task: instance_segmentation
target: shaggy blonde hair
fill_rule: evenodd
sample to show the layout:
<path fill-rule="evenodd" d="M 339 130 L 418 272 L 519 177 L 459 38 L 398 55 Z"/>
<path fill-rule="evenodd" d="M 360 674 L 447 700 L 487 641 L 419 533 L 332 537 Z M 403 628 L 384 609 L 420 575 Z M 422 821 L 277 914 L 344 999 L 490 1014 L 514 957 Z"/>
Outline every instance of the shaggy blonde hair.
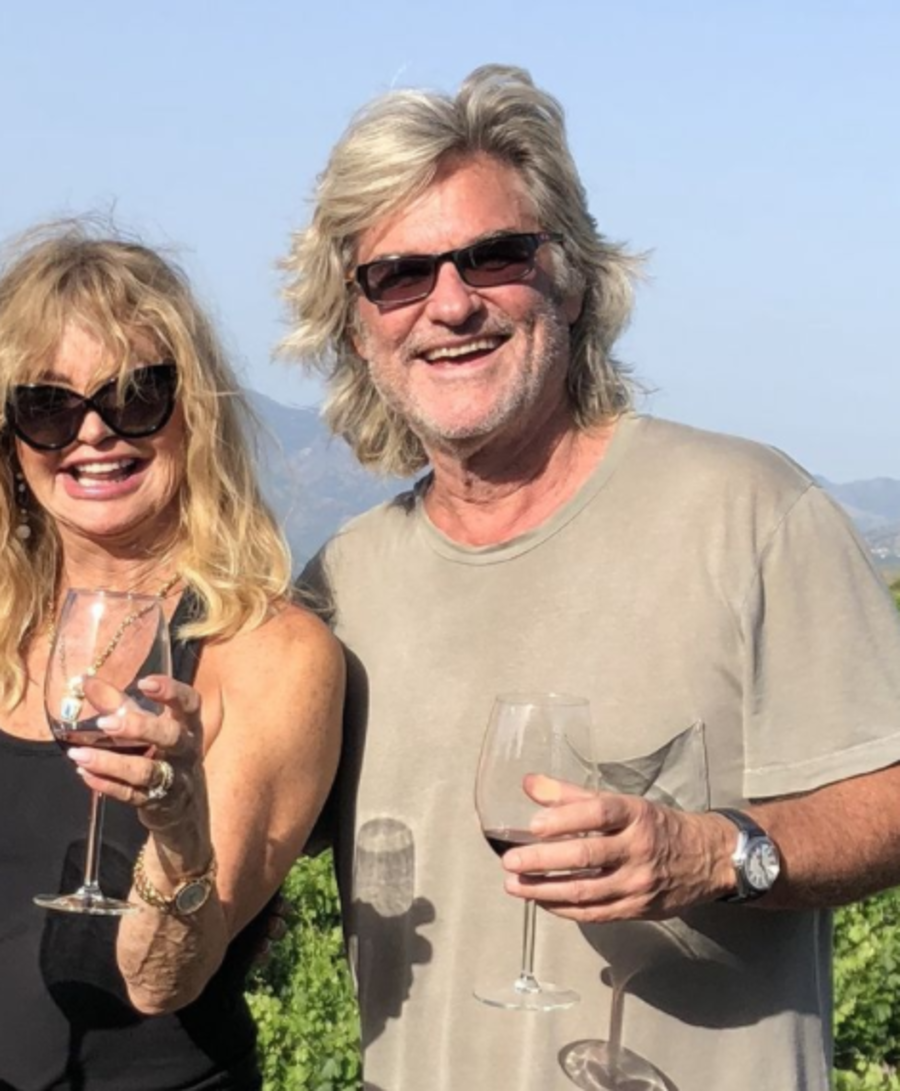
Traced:
<path fill-rule="evenodd" d="M 400 90 L 383 95 L 358 113 L 335 148 L 317 186 L 311 225 L 293 235 L 289 253 L 281 265 L 288 275 L 285 292 L 292 328 L 277 350 L 325 373 L 329 387 L 322 413 L 333 431 L 346 439 L 361 463 L 391 475 L 410 476 L 428 463 L 422 444 L 400 415 L 386 404 L 371 381 L 367 364 L 354 350 L 352 339 L 356 317 L 357 290 L 349 286 L 361 233 L 423 194 L 446 162 L 487 155 L 516 169 L 543 229 L 564 234 L 564 258 L 555 265 L 559 291 L 584 291 L 584 308 L 571 330 L 571 358 L 566 385 L 574 420 L 582 428 L 616 417 L 633 403 L 632 385 L 623 366 L 614 359 L 611 348 L 629 320 L 640 259 L 605 239 L 598 231 L 567 143 L 562 107 L 520 68 L 492 65 L 478 68 L 466 79 L 455 98 L 435 92 Z"/>
<path fill-rule="evenodd" d="M 61 576 L 61 542 L 51 519 L 31 502 L 32 537 L 21 541 L 14 532 L 17 511 L 13 437 L 4 417 L 11 387 L 32 380 L 51 365 L 67 325 L 73 322 L 99 340 L 122 379 L 133 362 L 136 342 L 177 363 L 178 397 L 185 418 L 184 477 L 178 496 L 179 516 L 176 539 L 158 543 L 159 553 L 175 557 L 178 570 L 204 606 L 204 615 L 182 628 L 181 637 L 226 638 L 243 628 L 257 626 L 290 592 L 291 566 L 287 545 L 259 490 L 245 431 L 250 412 L 212 327 L 193 296 L 183 272 L 154 251 L 85 219 L 39 226 L 16 241 L 0 276 L 0 444 L 4 449 L 0 474 L 0 597 L 5 609 L 0 635 L 0 707 L 11 708 L 21 699 L 25 683 L 23 652 L 36 632 L 49 624 L 48 610 Z"/>

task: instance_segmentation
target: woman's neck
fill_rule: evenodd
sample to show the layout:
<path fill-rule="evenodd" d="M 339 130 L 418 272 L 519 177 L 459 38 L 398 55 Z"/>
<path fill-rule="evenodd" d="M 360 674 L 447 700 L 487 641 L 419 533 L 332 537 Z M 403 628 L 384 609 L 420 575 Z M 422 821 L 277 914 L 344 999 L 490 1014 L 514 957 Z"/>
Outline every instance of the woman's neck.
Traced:
<path fill-rule="evenodd" d="M 175 546 L 154 550 L 152 555 L 145 551 L 126 551 L 119 553 L 113 550 L 93 548 L 88 542 L 64 543 L 60 590 L 77 587 L 152 594 L 157 594 L 172 577 L 177 569 Z"/>

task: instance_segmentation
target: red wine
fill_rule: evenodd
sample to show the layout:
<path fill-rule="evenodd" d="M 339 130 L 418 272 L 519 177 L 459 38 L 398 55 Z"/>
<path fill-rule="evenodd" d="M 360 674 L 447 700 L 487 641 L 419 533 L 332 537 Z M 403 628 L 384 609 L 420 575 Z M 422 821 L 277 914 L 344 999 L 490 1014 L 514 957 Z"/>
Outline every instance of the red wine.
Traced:
<path fill-rule="evenodd" d="M 134 756 L 141 756 L 146 754 L 150 748 L 146 743 L 135 742 L 135 740 L 118 740 L 115 736 L 95 727 L 78 729 L 64 726 L 61 722 L 51 722 L 51 728 L 55 740 L 65 752 L 74 747 L 89 747 L 100 749 L 114 750 L 119 753 Z"/>
<path fill-rule="evenodd" d="M 484 836 L 492 850 L 500 857 L 511 848 L 522 845 L 533 844 L 537 839 L 534 834 L 527 830 L 523 829 L 498 828 L 482 830 Z"/>

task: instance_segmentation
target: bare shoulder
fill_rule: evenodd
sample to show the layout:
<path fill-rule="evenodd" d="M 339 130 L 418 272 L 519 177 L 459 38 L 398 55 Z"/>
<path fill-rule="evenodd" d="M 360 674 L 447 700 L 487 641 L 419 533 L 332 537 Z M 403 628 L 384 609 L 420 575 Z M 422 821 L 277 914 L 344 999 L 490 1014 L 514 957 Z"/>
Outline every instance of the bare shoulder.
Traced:
<path fill-rule="evenodd" d="M 311 612 L 295 604 L 282 604 L 261 625 L 246 629 L 226 640 L 209 642 L 203 649 L 196 682 L 199 690 L 220 694 L 227 703 L 262 698 L 283 699 L 302 691 L 308 701 L 312 690 L 343 692 L 344 660 L 341 645 L 321 619 Z"/>
<path fill-rule="evenodd" d="M 325 623 L 312 612 L 296 604 L 288 603 L 275 608 L 262 624 L 243 630 L 227 640 L 212 642 L 208 648 L 210 658 L 229 668 L 239 665 L 249 657 L 278 662 L 290 661 L 295 666 L 303 660 L 312 659 L 320 661 L 341 657 L 340 645 Z"/>

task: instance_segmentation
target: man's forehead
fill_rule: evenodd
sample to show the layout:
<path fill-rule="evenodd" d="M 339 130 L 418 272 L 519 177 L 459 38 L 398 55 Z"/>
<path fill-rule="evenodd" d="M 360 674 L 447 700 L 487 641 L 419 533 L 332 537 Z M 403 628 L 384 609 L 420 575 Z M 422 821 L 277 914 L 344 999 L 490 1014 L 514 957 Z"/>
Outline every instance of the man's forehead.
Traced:
<path fill-rule="evenodd" d="M 537 229 L 539 225 L 521 179 L 513 167 L 494 159 L 478 157 L 443 168 L 425 190 L 378 219 L 360 235 L 357 247 L 357 260 L 366 261 L 401 253 L 438 253 L 507 232 Z"/>

